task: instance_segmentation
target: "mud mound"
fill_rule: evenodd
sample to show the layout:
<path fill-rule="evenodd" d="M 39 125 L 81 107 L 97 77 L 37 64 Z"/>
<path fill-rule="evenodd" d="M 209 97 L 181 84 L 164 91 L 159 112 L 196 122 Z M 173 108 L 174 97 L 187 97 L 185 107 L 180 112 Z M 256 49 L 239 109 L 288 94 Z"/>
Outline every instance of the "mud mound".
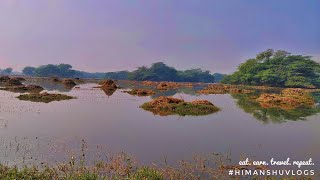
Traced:
<path fill-rule="evenodd" d="M 147 89 L 134 89 L 130 91 L 124 91 L 124 92 L 132 95 L 141 96 L 149 96 L 155 94 L 156 94 L 155 91 Z"/>
<path fill-rule="evenodd" d="M 238 87 L 233 85 L 217 84 L 210 84 L 212 85 L 208 85 L 205 89 L 197 91 L 199 92 L 197 93 L 206 94 L 229 94 L 227 93 L 234 94 L 246 93 L 250 93 L 254 92 L 254 90 L 250 90 L 241 88 Z"/>
<path fill-rule="evenodd" d="M 71 79 L 64 79 L 62 82 L 63 85 L 71 87 L 69 86 L 76 86 L 76 83 Z"/>
<path fill-rule="evenodd" d="M 151 111 L 153 114 L 158 115 L 164 116 L 169 115 L 174 115 L 174 114 L 182 116 L 190 115 L 191 116 L 198 116 L 211 114 L 220 110 L 210 102 L 205 100 L 198 100 L 191 102 L 185 102 L 184 100 L 171 97 L 167 97 L 161 96 L 149 102 L 144 103 L 141 107 L 142 108 L 148 111 Z"/>
<path fill-rule="evenodd" d="M 271 94 L 265 93 L 260 95 L 260 97 L 256 99 L 260 104 L 262 107 L 266 108 L 270 108 L 275 107 L 273 108 L 289 109 L 293 109 L 304 106 L 305 107 L 311 107 L 315 105 L 315 101 L 311 95 L 309 93 L 302 89 L 298 88 L 287 88 L 289 89 L 285 89 L 280 93 L 282 94 Z"/>
<path fill-rule="evenodd" d="M 99 83 L 100 84 L 102 89 L 117 89 L 118 88 L 114 81 L 109 79 L 110 80 L 105 80 Z"/>
<path fill-rule="evenodd" d="M 25 101 L 37 102 L 48 103 L 54 101 L 58 101 L 74 99 L 74 97 L 69 96 L 61 94 L 51 94 L 44 92 L 46 93 L 36 94 L 24 94 L 17 97 L 19 99 Z"/>

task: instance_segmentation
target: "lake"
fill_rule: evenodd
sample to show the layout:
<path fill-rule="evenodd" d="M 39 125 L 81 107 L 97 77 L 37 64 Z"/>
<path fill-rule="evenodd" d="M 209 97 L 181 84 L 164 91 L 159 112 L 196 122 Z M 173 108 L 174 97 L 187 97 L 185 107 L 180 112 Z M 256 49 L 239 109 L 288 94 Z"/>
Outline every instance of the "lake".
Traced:
<path fill-rule="evenodd" d="M 242 94 L 232 95 L 228 94 L 218 95 L 196 95 L 195 90 L 202 87 L 177 89 L 162 93 L 162 95 L 169 95 L 186 100 L 205 99 L 212 102 L 222 110 L 218 112 L 207 116 L 190 117 L 168 116 L 157 116 L 138 107 L 154 97 L 139 97 L 124 93 L 119 89 L 113 93 L 105 93 L 100 89 L 92 88 L 98 85 L 93 83 L 77 85 L 81 88 L 67 89 L 59 85 L 40 81 L 36 83 L 41 85 L 50 92 L 59 92 L 76 97 L 78 99 L 56 102 L 52 102 L 47 104 L 22 101 L 15 98 L 18 94 L 0 90 L 0 162 L 9 164 L 30 163 L 40 163 L 44 161 L 55 161 L 66 160 L 70 154 L 80 151 L 81 146 L 85 145 L 86 150 L 92 159 L 99 158 L 103 150 L 111 153 L 126 152 L 136 157 L 141 163 L 162 162 L 166 160 L 170 163 L 174 163 L 178 160 L 190 160 L 194 154 L 230 153 L 233 160 L 237 161 L 241 157 L 247 157 L 257 160 L 268 160 L 272 158 L 285 161 L 287 157 L 298 160 L 306 160 L 313 158 L 318 168 L 320 163 L 320 107 L 293 110 L 265 109 L 250 100 L 250 95 Z M 132 84 L 121 82 L 121 87 L 130 88 Z"/>

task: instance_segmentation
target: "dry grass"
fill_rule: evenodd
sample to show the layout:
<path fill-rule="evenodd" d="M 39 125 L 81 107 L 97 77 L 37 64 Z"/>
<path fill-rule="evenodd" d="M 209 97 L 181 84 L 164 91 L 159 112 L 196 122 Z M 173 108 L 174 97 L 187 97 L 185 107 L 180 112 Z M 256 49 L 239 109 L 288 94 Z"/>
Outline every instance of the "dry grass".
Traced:
<path fill-rule="evenodd" d="M 289 88 L 282 90 L 281 94 L 271 94 L 265 93 L 260 95 L 260 96 L 257 100 L 263 108 L 270 108 L 274 107 L 284 109 L 293 109 L 304 106 L 305 107 L 310 107 L 314 106 L 315 102 L 314 98 L 309 93 L 302 89 L 298 88 Z"/>
<path fill-rule="evenodd" d="M 218 111 L 220 110 L 210 102 L 205 100 L 198 100 L 191 102 L 185 102 L 184 100 L 171 97 L 170 97 L 161 96 L 149 102 L 144 103 L 141 107 L 142 108 L 148 111 L 150 111 L 157 115 L 165 116 L 168 115 L 174 115 L 174 114 L 182 116 L 190 115 L 191 116 L 195 116 L 208 115 Z"/>
<path fill-rule="evenodd" d="M 250 90 L 242 88 L 238 88 L 240 87 L 234 85 L 216 84 L 210 84 L 212 85 L 208 85 L 205 89 L 198 91 L 198 93 L 203 94 L 226 94 L 228 93 L 233 94 L 246 93 L 250 93 L 254 92 L 254 90 Z"/>
<path fill-rule="evenodd" d="M 39 102 L 48 103 L 54 101 L 58 101 L 74 99 L 75 98 L 67 95 L 59 94 L 51 94 L 44 92 L 46 93 L 32 94 L 24 94 L 17 97 L 17 98 L 21 100 L 35 102 Z"/>

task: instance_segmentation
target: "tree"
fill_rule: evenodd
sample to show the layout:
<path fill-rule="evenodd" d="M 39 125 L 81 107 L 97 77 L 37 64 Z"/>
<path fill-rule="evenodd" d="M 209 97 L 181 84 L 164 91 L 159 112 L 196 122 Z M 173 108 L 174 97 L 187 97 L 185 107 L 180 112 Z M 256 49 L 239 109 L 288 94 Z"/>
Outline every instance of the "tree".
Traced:
<path fill-rule="evenodd" d="M 37 68 L 28 66 L 26 67 L 22 70 L 23 74 L 30 76 L 34 76 L 35 75 L 35 71 L 36 69 Z"/>
<path fill-rule="evenodd" d="M 207 71 L 204 71 L 200 69 L 194 69 L 182 71 L 179 71 L 172 67 L 167 66 L 167 65 L 162 62 L 158 62 L 153 64 L 151 64 L 153 65 L 149 68 L 145 66 L 140 67 L 136 70 L 130 73 L 129 74 L 129 79 L 134 80 L 142 81 L 146 80 L 155 81 L 171 81 L 190 82 L 214 82 L 214 76 L 209 73 L 211 72 Z"/>
<path fill-rule="evenodd" d="M 271 49 L 258 54 L 256 58 L 248 60 L 240 65 L 235 73 L 227 76 L 221 81 L 224 83 L 236 84 L 259 85 L 264 85 L 284 87 L 305 87 L 309 88 L 314 87 L 320 87 L 320 75 L 319 70 L 320 66 L 319 63 L 312 61 L 310 56 L 292 55 L 285 51 L 279 50 L 275 52 Z"/>
<path fill-rule="evenodd" d="M 13 69 L 11 68 L 7 68 L 2 71 L 3 73 L 8 75 L 12 73 Z"/>

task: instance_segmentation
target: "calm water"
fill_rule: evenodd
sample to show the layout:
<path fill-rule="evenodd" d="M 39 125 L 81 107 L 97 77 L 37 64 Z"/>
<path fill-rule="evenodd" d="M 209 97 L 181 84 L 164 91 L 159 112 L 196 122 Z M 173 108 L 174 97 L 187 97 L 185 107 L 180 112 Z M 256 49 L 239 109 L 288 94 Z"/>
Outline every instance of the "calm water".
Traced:
<path fill-rule="evenodd" d="M 305 160 L 313 158 L 318 168 L 320 163 L 320 119 L 319 108 L 289 111 L 265 109 L 250 101 L 248 95 L 195 95 L 195 91 L 187 88 L 176 91 L 170 91 L 165 93 L 187 100 L 206 99 L 212 102 L 217 106 L 221 108 L 220 112 L 208 116 L 192 117 L 166 116 L 167 117 L 156 116 L 138 107 L 153 97 L 137 97 L 124 93 L 119 90 L 113 93 L 106 93 L 99 89 L 92 89 L 97 84 L 82 84 L 79 88 L 65 89 L 61 86 L 38 82 L 52 92 L 63 91 L 63 93 L 77 97 L 77 99 L 46 104 L 21 101 L 15 98 L 18 94 L 0 90 L 0 161 L 12 164 L 24 162 L 51 160 L 60 160 L 73 151 L 78 151 L 83 138 L 85 142 L 87 151 L 94 153 L 101 148 L 110 152 L 119 152 L 123 151 L 133 155 L 142 162 L 160 162 L 165 158 L 171 162 L 184 159 L 189 159 L 195 154 L 224 153 L 230 152 L 235 161 L 241 156 L 250 157 L 259 160 L 268 160 L 273 157 L 283 161 L 288 157 L 299 160 Z M 122 83 L 121 87 L 130 87 Z"/>

